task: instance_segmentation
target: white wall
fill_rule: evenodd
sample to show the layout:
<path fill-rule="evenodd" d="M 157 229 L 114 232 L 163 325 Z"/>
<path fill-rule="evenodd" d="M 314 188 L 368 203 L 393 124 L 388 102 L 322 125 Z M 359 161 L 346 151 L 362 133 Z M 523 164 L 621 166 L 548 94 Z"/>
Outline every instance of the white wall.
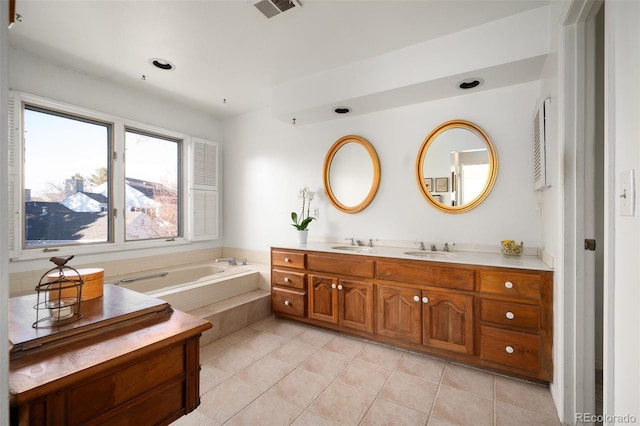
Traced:
<path fill-rule="evenodd" d="M 8 247 L 4 243 L 0 247 L 0 313 L 0 345 L 3 349 L 0 354 L 0 425 L 9 424 L 9 398 L 8 385 L 9 355 L 4 342 L 8 342 L 8 299 L 9 289 L 8 260 Z M 8 9 L 5 1 L 0 8 L 0 57 L 0 164 L 6 165 L 8 160 L 8 132 L 4 130 L 8 121 L 7 100 L 8 85 L 7 72 L 8 55 L 7 28 L 4 23 L 8 22 Z M 8 210 L 8 173 L 0 173 L 0 241 L 8 241 L 9 232 L 8 227 L 9 223 Z M 7 170 L 3 165 L 2 170 Z"/>
<path fill-rule="evenodd" d="M 536 210 L 536 199 L 532 186 L 532 155 L 531 142 L 533 109 L 539 93 L 539 82 L 533 82 L 358 116 L 341 118 L 326 122 L 296 127 L 273 118 L 267 109 L 225 120 L 223 158 L 225 166 L 224 222 L 225 246 L 267 251 L 270 245 L 296 242 L 289 218 L 291 211 L 299 209 L 297 194 L 300 187 L 307 185 L 319 194 L 312 207 L 320 207 L 320 219 L 310 225 L 310 239 L 325 237 L 394 240 L 488 244 L 497 245 L 501 239 L 523 240 L 528 247 L 540 246 L 541 223 Z M 428 204 L 420 192 L 416 182 L 415 167 L 416 156 L 425 137 L 440 123 L 455 118 L 467 119 L 482 127 L 492 139 L 497 149 L 500 164 L 497 182 L 492 193 L 478 208 L 466 214 L 450 215 L 439 212 Z M 381 186 L 371 205 L 361 213 L 351 215 L 339 212 L 327 202 L 322 186 L 322 167 L 327 152 L 335 141 L 346 134 L 355 134 L 367 138 L 376 150 L 381 162 Z"/>
<path fill-rule="evenodd" d="M 637 205 L 634 217 L 620 216 L 618 204 L 614 216 L 608 218 L 607 231 L 613 231 L 614 235 L 609 239 L 615 256 L 604 259 L 607 265 L 612 267 L 613 272 L 606 272 L 605 295 L 605 368 L 612 370 L 608 372 L 613 380 L 614 402 L 605 397 L 605 403 L 615 404 L 609 414 L 623 415 L 627 414 L 634 415 L 640 422 L 640 331 L 640 284 L 640 263 L 637 256 L 640 251 L 640 212 Z M 640 166 L 640 65 L 640 2 L 605 2 L 606 59 L 608 66 L 607 87 L 609 94 L 607 105 L 607 143 L 611 145 L 607 152 L 614 157 L 614 170 L 610 171 L 608 178 L 614 181 L 615 187 L 610 189 L 617 192 L 620 172 L 635 169 L 637 186 Z M 608 198 L 617 200 L 617 196 Z M 636 204 L 638 199 L 636 188 Z"/>

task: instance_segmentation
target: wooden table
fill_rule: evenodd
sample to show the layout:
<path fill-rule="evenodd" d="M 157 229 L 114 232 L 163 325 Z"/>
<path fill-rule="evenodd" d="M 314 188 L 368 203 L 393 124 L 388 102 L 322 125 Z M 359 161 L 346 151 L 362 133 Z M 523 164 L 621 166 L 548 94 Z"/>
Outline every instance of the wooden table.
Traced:
<path fill-rule="evenodd" d="M 9 376 L 11 423 L 23 425 L 130 424 L 168 424 L 199 406 L 199 335 L 212 326 L 208 321 L 179 311 L 173 311 L 165 302 L 128 290 L 113 286 L 105 286 L 104 296 L 93 303 L 82 302 L 83 319 L 63 330 L 33 331 L 42 335 L 34 339 L 18 317 L 24 315 L 30 328 L 36 312 L 15 310 L 15 306 L 29 306 L 29 297 L 10 299 L 10 340 L 12 345 Z M 77 325 L 84 320 L 85 325 Z M 102 309 L 102 318 L 98 313 Z"/>

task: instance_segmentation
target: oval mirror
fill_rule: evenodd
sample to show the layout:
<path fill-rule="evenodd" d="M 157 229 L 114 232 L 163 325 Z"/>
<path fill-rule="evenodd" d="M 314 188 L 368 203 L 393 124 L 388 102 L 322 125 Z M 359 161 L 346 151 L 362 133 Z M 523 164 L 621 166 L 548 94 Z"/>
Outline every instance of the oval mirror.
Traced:
<path fill-rule="evenodd" d="M 369 205 L 375 196 L 380 182 L 380 164 L 376 151 L 368 140 L 359 136 L 347 135 L 335 142 L 329 151 L 324 162 L 323 175 L 324 186 L 327 197 L 333 206 L 346 213 L 357 213 Z"/>
<path fill-rule="evenodd" d="M 496 181 L 498 170 L 498 160 L 495 148 L 489 137 L 481 128 L 470 122 L 462 120 L 453 120 L 441 124 L 430 133 L 422 144 L 416 162 L 416 177 L 420 188 L 427 201 L 440 211 L 451 213 L 463 213 L 475 208 L 488 196 Z"/>

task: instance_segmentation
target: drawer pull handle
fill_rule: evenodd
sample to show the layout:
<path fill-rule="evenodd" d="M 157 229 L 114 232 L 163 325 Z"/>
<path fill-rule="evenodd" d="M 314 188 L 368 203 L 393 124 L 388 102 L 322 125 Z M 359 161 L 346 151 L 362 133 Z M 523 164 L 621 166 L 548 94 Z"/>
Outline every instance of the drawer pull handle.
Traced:
<path fill-rule="evenodd" d="M 508 289 L 512 289 L 513 287 L 513 283 L 509 281 L 507 281 L 506 283 L 505 281 L 504 287 Z"/>
<path fill-rule="evenodd" d="M 515 317 L 514 313 L 510 311 L 507 311 L 505 315 L 508 320 L 513 320 Z"/>
<path fill-rule="evenodd" d="M 291 301 L 285 300 L 284 304 L 286 305 L 284 306 L 288 306 L 292 303 L 289 302 Z"/>
<path fill-rule="evenodd" d="M 343 286 L 342 285 L 338 285 L 337 289 L 338 287 L 338 290 L 342 290 L 343 288 Z"/>
<path fill-rule="evenodd" d="M 413 299 L 415 302 L 419 302 L 420 301 L 420 297 L 416 295 L 416 296 L 413 297 Z"/>
<path fill-rule="evenodd" d="M 512 346 L 507 346 L 505 349 L 506 352 L 510 354 L 511 354 L 515 351 L 514 350 Z"/>
<path fill-rule="evenodd" d="M 290 282 L 290 279 L 287 277 L 285 277 L 284 280 L 284 282 Z"/>
<path fill-rule="evenodd" d="M 429 301 L 428 296 L 427 298 L 426 296 L 422 298 L 422 300 L 423 304 L 427 304 Z"/>
<path fill-rule="evenodd" d="M 335 288 L 337 287 L 335 283 L 331 285 L 332 290 L 333 289 L 337 289 Z"/>
<path fill-rule="evenodd" d="M 291 261 L 291 259 L 287 257 L 285 257 L 284 260 L 285 263 L 290 263 Z"/>

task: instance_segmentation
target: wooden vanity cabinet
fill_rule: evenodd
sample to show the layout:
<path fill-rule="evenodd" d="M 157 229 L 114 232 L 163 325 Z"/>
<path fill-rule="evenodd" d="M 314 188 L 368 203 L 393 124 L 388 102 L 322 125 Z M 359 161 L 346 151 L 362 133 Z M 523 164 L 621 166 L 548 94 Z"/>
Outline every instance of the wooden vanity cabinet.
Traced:
<path fill-rule="evenodd" d="M 373 260 L 352 259 L 309 254 L 308 258 L 310 271 L 308 275 L 309 293 L 309 318 L 334 324 L 347 328 L 373 333 L 373 284 L 362 279 L 374 277 Z M 330 270 L 337 271 L 356 276 L 355 278 L 346 278 L 335 275 L 326 275 L 321 272 Z M 322 271 L 316 274 L 315 270 Z"/>
<path fill-rule="evenodd" d="M 552 353 L 552 272 L 399 259 L 297 250 L 272 249 L 272 296 L 274 313 L 278 315 L 433 354 L 519 376 L 549 381 L 553 376 Z M 286 291 L 295 293 L 308 302 L 305 312 L 283 308 L 282 295 Z"/>
<path fill-rule="evenodd" d="M 307 302 L 306 263 L 306 253 L 284 250 L 272 250 L 271 255 L 271 263 L 273 266 L 271 274 L 272 292 L 271 304 L 272 312 L 296 317 L 306 317 Z"/>

